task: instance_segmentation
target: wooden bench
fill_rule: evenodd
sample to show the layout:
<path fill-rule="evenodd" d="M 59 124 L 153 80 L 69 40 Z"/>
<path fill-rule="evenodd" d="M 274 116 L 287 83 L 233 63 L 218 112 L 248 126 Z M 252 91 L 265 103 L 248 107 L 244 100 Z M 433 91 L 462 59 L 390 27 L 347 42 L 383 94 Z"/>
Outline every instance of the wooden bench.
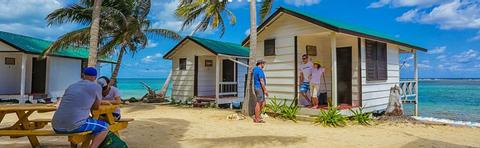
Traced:
<path fill-rule="evenodd" d="M 22 137 L 25 136 L 68 136 L 68 141 L 70 142 L 72 147 L 76 147 L 76 145 L 82 143 L 82 148 L 85 148 L 89 146 L 92 132 L 88 131 L 88 132 L 75 133 L 69 134 L 60 134 L 56 133 L 52 130 L 0 130 L 0 136 Z"/>

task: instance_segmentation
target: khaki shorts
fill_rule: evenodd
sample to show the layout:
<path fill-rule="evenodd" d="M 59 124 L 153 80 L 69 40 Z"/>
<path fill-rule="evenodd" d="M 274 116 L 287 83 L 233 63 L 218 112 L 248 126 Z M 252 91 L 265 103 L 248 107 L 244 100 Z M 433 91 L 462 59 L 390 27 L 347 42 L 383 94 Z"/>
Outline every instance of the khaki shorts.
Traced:
<path fill-rule="evenodd" d="M 318 97 L 318 96 L 320 92 L 320 84 L 315 84 L 311 83 L 310 86 L 311 96 L 314 97 Z"/>

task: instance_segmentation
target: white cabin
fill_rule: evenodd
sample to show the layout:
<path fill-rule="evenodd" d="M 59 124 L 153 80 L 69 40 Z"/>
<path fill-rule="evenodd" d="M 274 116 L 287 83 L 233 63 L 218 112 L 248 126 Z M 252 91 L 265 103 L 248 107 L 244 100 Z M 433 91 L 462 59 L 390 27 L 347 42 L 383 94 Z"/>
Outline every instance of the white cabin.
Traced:
<path fill-rule="evenodd" d="M 195 37 L 186 37 L 165 55 L 164 59 L 172 60 L 172 92 L 171 97 L 175 100 L 183 100 L 187 99 L 206 100 L 214 101 L 218 104 L 227 104 L 236 101 L 240 102 L 244 99 L 245 82 L 247 70 L 246 64 L 248 60 L 249 49 L 236 44 Z"/>
<path fill-rule="evenodd" d="M 26 36 L 0 31 L 0 99 L 25 99 L 34 96 L 46 96 L 52 98 L 62 97 L 65 89 L 71 84 L 81 79 L 81 71 L 85 64 L 83 64 L 88 56 L 88 52 L 87 49 L 82 48 L 62 50 L 51 54 L 44 59 L 40 59 L 39 56 L 52 42 Z M 102 60 L 104 62 L 114 63 L 112 61 Z"/>
<path fill-rule="evenodd" d="M 365 111 L 385 110 L 387 106 L 390 88 L 397 84 L 408 88 L 416 103 L 416 85 L 418 81 L 417 59 L 416 52 L 428 50 L 371 30 L 339 22 L 311 14 L 281 7 L 275 12 L 258 27 L 256 58 L 265 60 L 267 64 L 265 70 L 267 82 L 267 88 L 271 97 L 275 96 L 279 98 L 292 100 L 299 97 L 298 91 L 299 72 L 298 68 L 301 63 L 302 54 L 308 54 L 311 59 L 320 61 L 323 67 L 326 67 L 326 82 L 328 90 L 328 97 L 333 99 L 333 106 L 341 106 L 349 108 L 364 107 Z M 410 53 L 415 55 L 415 81 L 407 83 L 400 83 L 400 53 Z M 319 112 L 304 109 L 303 113 L 315 115 Z M 244 47 L 250 45 L 248 36 L 243 42 Z"/>

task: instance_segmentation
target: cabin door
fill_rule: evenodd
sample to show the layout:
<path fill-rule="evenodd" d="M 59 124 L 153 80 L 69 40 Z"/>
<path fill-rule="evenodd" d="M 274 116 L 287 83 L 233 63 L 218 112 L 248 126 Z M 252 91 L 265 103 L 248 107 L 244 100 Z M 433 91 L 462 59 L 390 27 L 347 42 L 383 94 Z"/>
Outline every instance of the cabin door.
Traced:
<path fill-rule="evenodd" d="M 351 105 L 352 103 L 352 47 L 343 47 L 341 48 L 337 48 L 336 54 L 337 56 L 337 101 L 338 105 L 342 104 L 346 104 Z"/>
<path fill-rule="evenodd" d="M 38 58 L 33 58 L 32 61 L 32 78 L 31 93 L 33 94 L 38 93 L 43 94 L 45 93 L 46 83 L 46 59 L 39 60 Z"/>
<path fill-rule="evenodd" d="M 223 60 L 222 65 L 223 65 L 222 68 L 222 82 L 235 82 L 235 63 L 233 61 L 227 60 Z"/>

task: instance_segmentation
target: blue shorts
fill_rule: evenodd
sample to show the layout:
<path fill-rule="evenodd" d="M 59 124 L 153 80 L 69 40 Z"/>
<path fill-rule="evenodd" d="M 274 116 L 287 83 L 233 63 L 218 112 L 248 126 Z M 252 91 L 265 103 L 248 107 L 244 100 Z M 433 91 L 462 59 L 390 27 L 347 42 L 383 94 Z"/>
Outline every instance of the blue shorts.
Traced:
<path fill-rule="evenodd" d="M 265 95 L 262 88 L 256 88 L 254 89 L 256 97 L 256 102 L 264 102 L 265 100 Z"/>
<path fill-rule="evenodd" d="M 310 86 L 309 82 L 302 82 L 302 84 L 300 86 L 300 92 L 302 93 L 306 93 L 310 90 Z"/>
<path fill-rule="evenodd" d="M 93 135 L 97 135 L 102 132 L 104 131 L 108 131 L 108 126 L 109 126 L 106 122 L 98 120 L 91 118 L 87 118 L 85 124 L 78 128 L 74 130 L 70 131 L 59 131 L 54 129 L 56 133 L 62 134 L 77 133 L 89 131 L 91 131 Z"/>

